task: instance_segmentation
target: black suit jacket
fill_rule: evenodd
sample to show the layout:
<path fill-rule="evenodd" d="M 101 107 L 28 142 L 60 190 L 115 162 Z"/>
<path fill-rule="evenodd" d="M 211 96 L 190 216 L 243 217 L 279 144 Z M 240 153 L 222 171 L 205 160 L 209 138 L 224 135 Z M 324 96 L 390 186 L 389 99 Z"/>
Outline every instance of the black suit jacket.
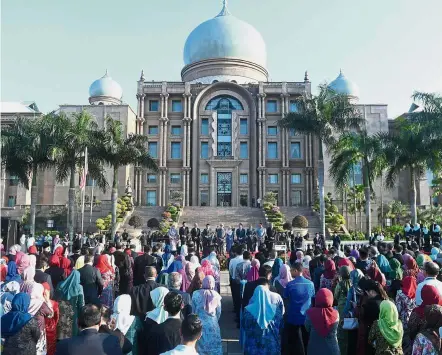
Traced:
<path fill-rule="evenodd" d="M 182 321 L 179 319 L 167 319 L 166 321 L 160 324 L 153 327 L 149 334 L 147 342 L 148 345 L 146 355 L 158 355 L 171 350 L 178 346 L 181 342 L 180 330 Z"/>
<path fill-rule="evenodd" d="M 156 267 L 156 262 L 157 262 L 156 258 L 151 255 L 147 254 L 144 254 L 139 256 L 134 260 L 133 279 L 134 286 L 137 286 L 142 284 L 145 283 L 144 272 L 145 274 L 145 267 L 147 266 L 151 266 Z"/>
<path fill-rule="evenodd" d="M 150 294 L 151 291 L 156 288 L 163 285 L 159 284 L 152 280 L 147 280 L 144 284 L 134 287 L 130 293 L 132 301 L 132 306 L 131 314 L 139 317 L 142 319 L 144 319 L 147 312 L 153 310 L 154 308 Z"/>
<path fill-rule="evenodd" d="M 50 295 L 52 299 L 54 291 L 54 290 L 51 278 L 52 277 L 48 274 L 47 274 L 41 270 L 37 269 L 35 272 L 34 281 L 41 284 L 45 282 L 46 282 L 49 284 L 50 288 Z"/>
<path fill-rule="evenodd" d="M 259 284 L 259 278 L 258 280 L 247 282 L 245 286 L 242 301 L 242 308 L 246 307 L 249 303 L 252 297 L 255 290 Z M 270 287 L 270 291 L 273 292 L 277 293 L 277 291 L 275 287 L 271 285 Z"/>
<path fill-rule="evenodd" d="M 57 342 L 56 351 L 56 355 L 83 355 L 87 354 L 100 355 L 123 355 L 118 338 L 112 335 L 99 333 L 96 329 L 85 329 L 77 336 Z"/>
<path fill-rule="evenodd" d="M 80 282 L 83 287 L 84 298 L 85 300 L 85 304 L 91 303 L 94 304 L 99 304 L 98 297 L 101 293 L 104 282 L 102 279 L 100 271 L 92 266 L 86 263 L 82 268 L 78 270 L 80 274 Z"/>

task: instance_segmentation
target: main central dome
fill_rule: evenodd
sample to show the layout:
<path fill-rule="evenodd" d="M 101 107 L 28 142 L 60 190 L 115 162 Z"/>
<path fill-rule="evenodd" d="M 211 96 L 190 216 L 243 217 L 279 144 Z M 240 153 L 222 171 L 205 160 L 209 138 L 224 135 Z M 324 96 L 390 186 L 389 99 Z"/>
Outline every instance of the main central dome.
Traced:
<path fill-rule="evenodd" d="M 256 66 L 260 68 L 259 70 L 266 73 L 266 62 L 267 56 L 265 43 L 260 33 L 254 27 L 232 15 L 227 8 L 226 1 L 224 1 L 224 5 L 221 11 L 217 16 L 202 23 L 193 30 L 188 37 L 185 44 L 183 56 L 185 67 L 208 60 L 214 60 L 218 59 L 230 61 L 230 65 L 234 62 L 242 63 L 238 65 Z"/>

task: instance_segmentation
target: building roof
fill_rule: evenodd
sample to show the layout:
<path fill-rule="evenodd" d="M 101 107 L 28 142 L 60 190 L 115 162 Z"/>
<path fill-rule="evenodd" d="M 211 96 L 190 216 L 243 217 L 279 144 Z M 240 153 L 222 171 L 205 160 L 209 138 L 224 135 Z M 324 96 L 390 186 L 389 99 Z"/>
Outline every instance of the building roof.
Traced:
<path fill-rule="evenodd" d="M 0 105 L 0 112 L 3 114 L 39 114 L 41 113 L 38 108 L 35 102 L 31 101 L 25 101 L 21 102 L 1 102 Z"/>

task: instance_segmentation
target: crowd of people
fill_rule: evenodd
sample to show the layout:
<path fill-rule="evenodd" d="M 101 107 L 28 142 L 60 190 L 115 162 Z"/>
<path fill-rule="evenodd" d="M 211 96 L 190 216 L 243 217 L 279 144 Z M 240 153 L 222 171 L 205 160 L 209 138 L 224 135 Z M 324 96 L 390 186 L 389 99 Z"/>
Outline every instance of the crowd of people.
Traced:
<path fill-rule="evenodd" d="M 93 248 L 89 243 L 75 244 L 72 254 L 63 240 L 38 246 L 33 241 L 11 246 L 0 258 L 2 353 L 18 355 L 69 354 L 78 355 L 83 353 L 148 355 L 167 354 L 224 354 L 219 323 L 221 312 L 221 269 L 228 269 L 235 321 L 244 354 L 300 354 L 363 355 L 400 354 L 424 355 L 441 354 L 442 315 L 442 251 L 438 242 L 434 242 L 428 252 L 412 239 L 402 243 L 391 244 L 380 241 L 359 247 L 342 246 L 339 237 L 334 235 L 328 248 L 323 237 L 315 236 L 314 243 L 306 248 L 303 242 L 295 243 L 286 254 L 276 252 L 273 241 L 266 238 L 269 228 L 261 230 L 257 245 L 251 249 L 240 231 L 219 236 L 223 247 L 210 243 L 198 247 L 192 240 L 192 230 L 172 227 L 167 242 L 144 245 L 142 252 L 135 252 L 135 245 L 125 248 L 117 235 L 105 246 L 99 239 Z"/>

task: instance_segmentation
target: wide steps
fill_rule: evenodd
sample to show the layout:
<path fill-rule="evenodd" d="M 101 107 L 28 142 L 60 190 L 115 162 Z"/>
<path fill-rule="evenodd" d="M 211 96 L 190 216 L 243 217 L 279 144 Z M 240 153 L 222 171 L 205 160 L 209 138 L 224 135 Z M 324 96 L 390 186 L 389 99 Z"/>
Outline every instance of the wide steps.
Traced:
<path fill-rule="evenodd" d="M 207 224 L 214 226 L 218 225 L 222 223 L 226 226 L 236 227 L 240 222 L 245 226 L 251 225 L 254 227 L 261 222 L 265 222 L 263 211 L 261 209 L 248 207 L 195 207 L 191 206 L 189 207 L 185 207 L 180 218 L 180 223 L 185 222 L 191 227 L 194 223 L 198 223 L 200 227 L 204 227 Z"/>

